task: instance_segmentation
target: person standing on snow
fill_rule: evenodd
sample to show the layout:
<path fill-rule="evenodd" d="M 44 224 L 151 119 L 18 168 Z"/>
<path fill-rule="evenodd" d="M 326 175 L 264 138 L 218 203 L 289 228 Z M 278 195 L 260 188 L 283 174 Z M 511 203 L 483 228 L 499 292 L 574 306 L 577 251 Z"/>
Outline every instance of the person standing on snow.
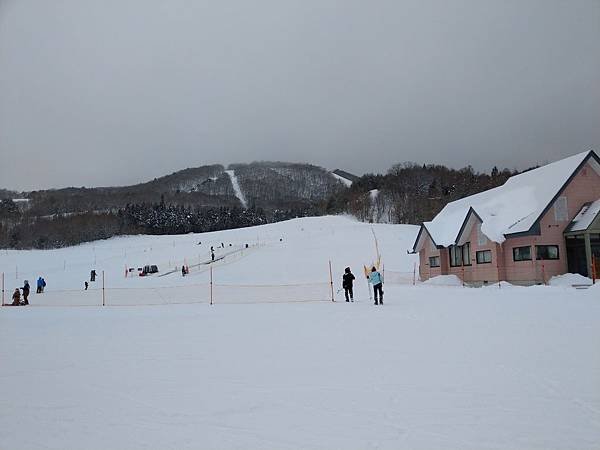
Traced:
<path fill-rule="evenodd" d="M 43 290 L 42 283 L 43 280 L 41 276 L 40 276 L 37 281 L 37 288 L 36 293 L 42 293 Z"/>
<path fill-rule="evenodd" d="M 346 302 L 353 301 L 353 280 L 355 280 L 355 276 L 351 272 L 350 268 L 346 266 L 345 271 L 343 277 L 343 281 L 342 286 L 344 290 Z"/>
<path fill-rule="evenodd" d="M 370 283 L 373 285 L 375 305 L 383 304 L 383 291 L 382 287 L 383 281 L 381 274 L 377 271 L 376 267 L 372 267 L 371 272 L 368 278 Z M 378 300 L 378 292 L 379 294 L 379 303 Z"/>
<path fill-rule="evenodd" d="M 28 299 L 28 297 L 30 293 L 30 286 L 28 280 L 26 280 L 25 279 L 23 288 L 21 288 L 23 291 L 23 297 L 24 305 L 28 305 L 29 304 Z"/>

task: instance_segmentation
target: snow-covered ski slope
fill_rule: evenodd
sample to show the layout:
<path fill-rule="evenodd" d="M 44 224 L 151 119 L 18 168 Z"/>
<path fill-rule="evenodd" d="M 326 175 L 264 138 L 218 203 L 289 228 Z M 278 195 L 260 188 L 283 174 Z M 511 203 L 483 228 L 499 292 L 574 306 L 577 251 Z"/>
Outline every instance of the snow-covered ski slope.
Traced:
<path fill-rule="evenodd" d="M 234 170 L 225 170 L 225 172 L 229 176 L 236 196 L 240 201 L 243 207 L 247 209 L 247 201 L 242 191 L 237 178 Z"/>
<path fill-rule="evenodd" d="M 44 295 L 32 295 L 32 305 L 101 304 L 101 283 L 103 270 L 105 274 L 106 304 L 146 304 L 208 301 L 209 294 L 211 247 L 215 250 L 216 262 L 213 266 L 214 296 L 216 301 L 245 301 L 328 300 L 332 297 L 329 282 L 329 260 L 335 279 L 335 291 L 340 288 L 343 269 L 349 266 L 362 275 L 362 265 L 376 261 L 376 248 L 373 231 L 386 269 L 404 272 L 407 279 L 411 279 L 416 257 L 405 252 L 411 246 L 418 228 L 410 225 L 370 225 L 342 216 L 297 219 L 263 226 L 209 233 L 172 236 L 144 236 L 120 237 L 69 248 L 46 251 L 2 251 L 0 272 L 4 272 L 7 293 L 22 285 L 24 279 L 28 279 L 34 288 L 38 277 L 43 275 L 48 285 Z M 126 268 L 136 268 L 152 264 L 159 265 L 159 276 L 139 277 L 136 270 L 125 278 Z M 92 268 L 98 273 L 96 283 L 90 283 L 90 291 L 82 292 L 84 281 L 88 280 Z M 366 283 L 360 278 L 356 294 L 368 298 Z M 183 279 L 180 271 L 182 263 L 190 267 L 190 274 Z"/>
<path fill-rule="evenodd" d="M 48 282 L 47 293 L 31 296 L 33 306 L 0 308 L 0 421 L 0 449 L 267 449 L 596 449 L 600 440 L 600 288 L 581 290 L 563 287 L 489 287 L 477 289 L 450 286 L 385 284 L 385 305 L 377 308 L 370 302 L 359 266 L 376 258 L 371 226 L 342 217 L 296 219 L 267 226 L 199 235 L 123 237 L 54 251 L 1 252 L 0 261 L 9 291 L 25 276 L 31 281 L 43 274 Z M 405 254 L 418 228 L 409 226 L 379 225 L 373 226 L 385 267 L 400 272 L 412 272 L 414 256 Z M 343 268 L 349 264 L 357 275 L 356 303 L 326 301 L 303 301 L 305 291 L 328 280 L 328 260 L 332 260 L 337 291 Z M 92 267 L 105 272 L 109 296 L 128 306 L 48 307 L 39 305 L 81 304 L 83 282 Z M 205 264 L 212 244 L 220 261 L 212 267 L 218 296 L 215 303 L 169 304 L 171 289 L 186 299 L 189 291 L 203 291 L 210 276 Z M 124 277 L 124 266 L 157 263 L 164 274 L 168 265 L 180 265 L 183 257 L 191 268 L 189 277 L 176 272 L 162 277 Z M 280 301 L 261 303 L 261 294 L 270 301 L 272 292 L 267 285 L 274 285 Z M 228 305 L 228 295 L 237 300 Z"/>

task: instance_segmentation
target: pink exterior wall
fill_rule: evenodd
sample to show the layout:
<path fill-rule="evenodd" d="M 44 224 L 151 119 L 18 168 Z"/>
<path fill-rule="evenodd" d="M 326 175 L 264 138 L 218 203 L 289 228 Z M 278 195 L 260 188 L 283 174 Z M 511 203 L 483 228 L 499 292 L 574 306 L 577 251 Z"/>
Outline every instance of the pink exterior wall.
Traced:
<path fill-rule="evenodd" d="M 434 256 L 440 256 L 440 251 L 440 250 L 435 247 L 431 239 L 427 233 L 425 236 L 425 243 L 422 250 L 419 253 L 419 275 L 421 280 L 425 280 L 442 274 L 442 267 L 432 268 L 429 265 L 429 257 Z M 440 263 L 442 263 L 442 258 L 440 257 Z"/>
<path fill-rule="evenodd" d="M 448 273 L 456 275 L 466 282 L 486 282 L 493 283 L 499 280 L 498 264 L 500 260 L 498 254 L 500 247 L 497 243 L 489 240 L 483 245 L 479 245 L 478 238 L 478 230 L 479 222 L 470 228 L 471 229 L 468 237 L 463 239 L 466 242 L 470 242 L 470 246 L 471 266 L 449 267 Z M 476 251 L 490 250 L 492 255 L 491 263 L 486 263 L 478 264 L 476 260 Z M 447 249 L 443 250 L 448 253 Z"/>
<path fill-rule="evenodd" d="M 454 274 L 468 282 L 495 282 L 499 280 L 526 284 L 547 282 L 552 276 L 567 273 L 567 257 L 565 241 L 563 234 L 566 227 L 579 211 L 584 203 L 600 199 L 600 177 L 590 165 L 586 164 L 566 187 L 560 195 L 567 198 L 567 220 L 556 221 L 554 204 L 540 220 L 540 235 L 509 238 L 502 245 L 489 241 L 484 245 L 478 246 L 477 225 L 472 226 L 468 237 L 462 240 L 471 243 L 471 266 L 449 267 L 449 249 L 433 249 L 431 240 L 427 234 L 425 244 L 420 254 L 420 276 L 422 281 L 441 274 Z M 535 245 L 559 245 L 559 260 L 535 260 Z M 532 246 L 532 261 L 513 262 L 513 247 Z M 480 250 L 492 250 L 492 260 L 491 264 L 476 264 L 476 252 Z M 429 268 L 429 257 L 440 255 L 441 268 Z"/>
<path fill-rule="evenodd" d="M 568 219 L 563 221 L 556 221 L 554 205 L 550 208 L 540 221 L 540 228 L 541 234 L 537 236 L 527 236 L 507 239 L 503 244 L 505 277 L 506 281 L 529 283 L 542 283 L 548 281 L 552 276 L 567 273 L 567 255 L 565 241 L 563 234 L 566 227 L 579 211 L 584 203 L 600 198 L 600 177 L 587 163 L 577 174 L 560 195 L 567 198 Z M 559 260 L 535 260 L 535 249 L 532 248 L 532 261 L 525 261 L 517 262 L 513 261 L 513 248 L 521 246 L 534 246 L 537 245 L 559 245 Z"/>

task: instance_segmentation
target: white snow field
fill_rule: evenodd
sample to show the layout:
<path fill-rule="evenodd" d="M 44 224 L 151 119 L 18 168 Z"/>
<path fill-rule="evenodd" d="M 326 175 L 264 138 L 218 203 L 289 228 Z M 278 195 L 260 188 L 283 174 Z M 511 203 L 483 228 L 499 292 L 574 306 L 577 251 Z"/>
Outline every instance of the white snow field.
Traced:
<path fill-rule="evenodd" d="M 1 251 L 0 264 L 9 293 L 27 276 L 31 283 L 41 274 L 49 284 L 44 294 L 31 294 L 32 306 L 0 308 L 0 421 L 0 449 L 579 449 L 598 449 L 600 441 L 600 286 L 589 288 L 491 286 L 477 289 L 454 286 L 410 284 L 415 257 L 406 253 L 418 229 L 412 226 L 376 225 L 372 227 L 340 216 L 294 220 L 266 226 L 198 235 L 118 238 L 54 251 Z M 385 283 L 385 305 L 376 307 L 369 300 L 360 266 L 375 259 L 374 233 L 388 277 L 400 284 Z M 351 265 L 357 277 L 355 303 L 345 303 L 338 292 L 334 303 L 329 299 L 328 260 L 332 259 L 336 291 L 344 266 Z M 162 272 L 186 258 L 191 274 L 124 278 L 124 265 L 158 264 Z M 91 268 L 106 272 L 108 307 L 95 303 L 99 290 L 82 292 L 82 285 Z M 210 245 L 225 244 L 216 257 L 236 251 L 214 265 L 215 303 L 207 303 L 208 265 L 192 266 L 207 259 Z"/>

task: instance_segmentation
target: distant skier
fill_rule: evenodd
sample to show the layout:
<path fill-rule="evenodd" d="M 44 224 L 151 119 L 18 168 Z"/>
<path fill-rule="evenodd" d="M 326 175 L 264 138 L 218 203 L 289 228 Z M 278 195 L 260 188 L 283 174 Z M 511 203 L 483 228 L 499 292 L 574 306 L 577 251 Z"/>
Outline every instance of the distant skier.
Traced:
<path fill-rule="evenodd" d="M 383 281 L 381 274 L 377 271 L 376 267 L 372 267 L 371 272 L 369 276 L 369 281 L 373 286 L 374 293 L 375 305 L 383 304 L 383 291 L 382 287 Z M 379 301 L 378 298 L 378 292 L 379 294 Z"/>
<path fill-rule="evenodd" d="M 43 278 L 40 276 L 37 281 L 37 286 L 36 293 L 38 293 L 38 294 L 43 292 Z"/>
<path fill-rule="evenodd" d="M 28 305 L 29 304 L 28 299 L 28 297 L 30 293 L 30 286 L 28 280 L 26 280 L 25 279 L 23 288 L 21 288 L 23 291 L 23 303 L 24 305 Z"/>
<path fill-rule="evenodd" d="M 182 275 L 184 278 L 187 273 L 186 266 L 184 265 L 182 265 L 182 270 L 181 268 Z"/>
<path fill-rule="evenodd" d="M 87 281 L 86 280 L 84 283 L 84 290 L 86 290 L 87 292 L 89 285 Z"/>
<path fill-rule="evenodd" d="M 19 306 L 21 303 L 21 296 L 19 288 L 16 288 L 12 296 L 12 301 L 13 299 L 12 306 Z"/>
<path fill-rule="evenodd" d="M 213 252 L 215 251 L 211 252 L 211 259 L 214 263 L 215 257 L 215 253 Z"/>
<path fill-rule="evenodd" d="M 350 267 L 346 267 L 345 272 L 343 276 L 343 281 L 342 286 L 344 291 L 346 302 L 353 301 L 353 281 L 355 280 L 355 276 L 351 272 Z"/>
<path fill-rule="evenodd" d="M 95 270 L 91 270 L 90 275 L 90 280 L 91 282 L 95 282 L 96 276 L 96 272 Z"/>

